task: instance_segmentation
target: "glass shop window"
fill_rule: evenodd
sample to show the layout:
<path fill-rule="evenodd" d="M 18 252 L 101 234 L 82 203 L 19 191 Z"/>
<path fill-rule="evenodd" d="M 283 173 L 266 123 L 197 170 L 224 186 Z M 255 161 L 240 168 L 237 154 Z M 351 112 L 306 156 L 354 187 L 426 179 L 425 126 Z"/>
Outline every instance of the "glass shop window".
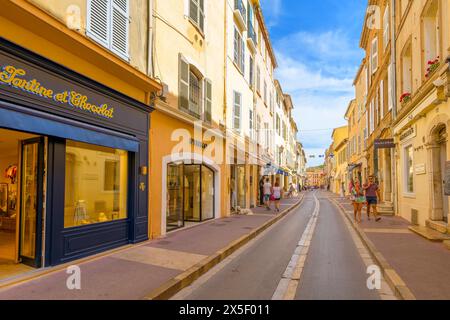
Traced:
<path fill-rule="evenodd" d="M 127 218 L 128 166 L 128 151 L 92 145 L 84 143 L 67 140 L 66 147 L 65 192 L 65 198 L 64 227 L 67 228 L 105 222 Z"/>

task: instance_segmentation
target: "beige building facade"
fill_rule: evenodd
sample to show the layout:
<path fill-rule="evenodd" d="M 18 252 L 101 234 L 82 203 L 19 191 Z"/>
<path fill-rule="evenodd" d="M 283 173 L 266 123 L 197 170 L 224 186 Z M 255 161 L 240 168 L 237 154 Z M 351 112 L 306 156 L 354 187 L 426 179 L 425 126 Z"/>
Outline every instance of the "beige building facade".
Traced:
<path fill-rule="evenodd" d="M 431 0 L 403 1 L 397 6 L 395 26 L 396 27 L 397 91 L 398 106 L 397 116 L 392 125 L 397 145 L 396 152 L 396 164 L 398 175 L 398 210 L 400 215 L 415 225 L 427 226 L 442 232 L 449 232 L 449 179 L 448 175 L 450 155 L 448 136 L 450 121 L 449 88 L 450 31 L 448 22 L 450 17 L 450 5 L 449 1 Z"/>

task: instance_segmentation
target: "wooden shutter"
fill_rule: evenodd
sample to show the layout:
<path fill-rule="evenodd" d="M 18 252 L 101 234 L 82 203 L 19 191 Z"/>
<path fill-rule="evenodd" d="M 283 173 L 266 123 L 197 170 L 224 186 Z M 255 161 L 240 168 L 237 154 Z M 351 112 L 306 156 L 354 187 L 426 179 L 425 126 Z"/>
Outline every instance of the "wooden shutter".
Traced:
<path fill-rule="evenodd" d="M 242 73 L 246 74 L 245 73 L 245 46 L 243 38 L 241 37 L 240 41 L 241 43 L 241 50 L 240 65 Z"/>
<path fill-rule="evenodd" d="M 204 0 L 199 0 L 199 17 L 198 21 L 199 27 L 202 32 L 204 32 L 205 17 L 204 10 Z"/>
<path fill-rule="evenodd" d="M 111 50 L 123 58 L 128 59 L 129 57 L 128 49 L 129 47 L 129 0 L 112 0 L 112 18 L 111 41 Z"/>
<path fill-rule="evenodd" d="M 240 130 L 240 126 L 241 106 L 241 94 L 237 92 L 234 92 L 234 107 L 233 112 L 234 110 L 233 121 L 233 128 L 237 130 Z"/>
<path fill-rule="evenodd" d="M 205 92 L 204 97 L 205 95 L 204 108 L 204 121 L 211 123 L 212 117 L 211 112 L 212 114 L 212 84 L 210 80 L 209 79 L 205 79 Z"/>
<path fill-rule="evenodd" d="M 111 17 L 110 12 L 110 0 L 88 0 L 87 25 L 87 35 L 106 47 L 109 47 L 110 39 L 109 33 L 110 27 L 110 21 Z"/>
<path fill-rule="evenodd" d="M 189 13 L 190 18 L 196 23 L 198 24 L 199 22 L 199 11 L 198 0 L 190 0 L 190 4 Z"/>
<path fill-rule="evenodd" d="M 239 35 L 237 30 L 235 28 L 234 33 L 234 62 L 239 65 Z"/>
<path fill-rule="evenodd" d="M 380 83 L 380 118 L 383 119 L 384 115 L 384 84 L 384 80 L 381 80 Z"/>
<path fill-rule="evenodd" d="M 179 105 L 180 109 L 189 110 L 189 64 L 180 53 L 179 64 Z"/>

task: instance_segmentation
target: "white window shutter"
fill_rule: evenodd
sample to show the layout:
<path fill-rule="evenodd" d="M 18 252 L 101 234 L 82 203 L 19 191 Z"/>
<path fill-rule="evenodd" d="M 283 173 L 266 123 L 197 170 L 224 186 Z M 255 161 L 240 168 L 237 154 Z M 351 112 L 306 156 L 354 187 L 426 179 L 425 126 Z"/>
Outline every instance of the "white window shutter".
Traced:
<path fill-rule="evenodd" d="M 380 83 L 380 119 L 383 119 L 384 117 L 384 80 L 381 80 Z"/>
<path fill-rule="evenodd" d="M 110 42 L 112 51 L 120 56 L 125 59 L 129 59 L 129 0 L 112 0 L 112 21 L 111 38 Z"/>
<path fill-rule="evenodd" d="M 179 105 L 180 109 L 189 110 L 189 64 L 181 54 L 179 56 Z"/>
<path fill-rule="evenodd" d="M 372 53 L 371 60 L 372 70 L 372 74 L 376 72 L 378 68 L 378 38 L 374 38 L 372 42 Z"/>
<path fill-rule="evenodd" d="M 393 106 L 393 90 L 393 73 L 392 62 L 388 67 L 388 109 L 389 111 L 392 110 Z"/>
<path fill-rule="evenodd" d="M 106 47 L 109 47 L 110 41 L 110 29 L 111 21 L 110 6 L 110 0 L 88 0 L 87 23 L 87 35 Z"/>
<path fill-rule="evenodd" d="M 390 32 L 389 11 L 389 6 L 387 6 L 384 13 L 383 22 L 383 45 L 386 50 L 386 48 L 390 38 Z"/>
<path fill-rule="evenodd" d="M 210 80 L 209 79 L 205 79 L 205 95 L 204 93 L 205 98 L 204 107 L 205 105 L 204 116 L 204 121 L 210 123 L 212 119 L 212 84 Z"/>

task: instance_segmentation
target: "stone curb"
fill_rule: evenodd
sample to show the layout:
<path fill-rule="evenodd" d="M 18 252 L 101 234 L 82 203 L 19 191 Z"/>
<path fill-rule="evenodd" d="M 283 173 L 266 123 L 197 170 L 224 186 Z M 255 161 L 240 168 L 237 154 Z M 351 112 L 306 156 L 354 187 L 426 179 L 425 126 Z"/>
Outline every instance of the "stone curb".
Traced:
<path fill-rule="evenodd" d="M 144 300 L 167 300 L 183 289 L 191 284 L 200 277 L 233 253 L 253 239 L 274 224 L 279 221 L 288 214 L 298 208 L 302 203 L 304 199 L 304 194 L 302 198 L 296 203 L 273 218 L 251 232 L 230 243 L 229 245 L 203 260 L 177 276 L 171 279 L 144 297 Z"/>
<path fill-rule="evenodd" d="M 351 224 L 362 240 L 365 245 L 368 249 L 371 255 L 381 269 L 383 273 L 384 277 L 386 281 L 393 291 L 398 298 L 402 300 L 416 300 L 416 298 L 408 287 L 398 274 L 394 269 L 387 261 L 381 253 L 367 236 L 363 230 L 358 226 L 354 224 L 352 220 L 346 212 L 345 208 L 338 202 L 332 198 L 332 202 L 343 212 L 345 217 L 349 220 Z"/>

